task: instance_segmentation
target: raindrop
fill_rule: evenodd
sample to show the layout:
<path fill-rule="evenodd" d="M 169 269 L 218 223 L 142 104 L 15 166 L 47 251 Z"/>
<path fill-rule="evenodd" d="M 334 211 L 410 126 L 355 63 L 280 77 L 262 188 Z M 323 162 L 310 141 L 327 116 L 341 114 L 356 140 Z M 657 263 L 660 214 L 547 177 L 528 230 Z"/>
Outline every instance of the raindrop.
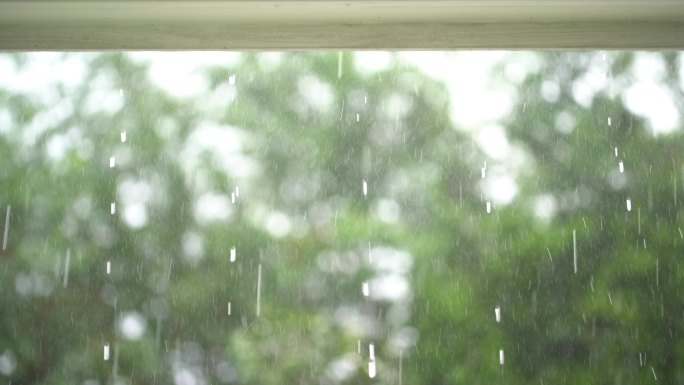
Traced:
<path fill-rule="evenodd" d="M 576 231 L 574 230 L 573 230 L 573 258 L 574 268 L 574 272 L 576 275 L 578 271 L 577 256 L 576 235 Z"/>
<path fill-rule="evenodd" d="M 363 180 L 362 188 L 364 197 L 367 196 L 368 190 L 367 180 Z"/>
<path fill-rule="evenodd" d="M 369 378 L 375 378 L 376 376 L 376 364 L 374 361 L 370 361 L 372 362 L 369 362 Z"/>
<path fill-rule="evenodd" d="M 505 350 L 501 349 L 499 351 L 499 359 L 500 365 L 504 365 L 504 351 Z"/>
<path fill-rule="evenodd" d="M 6 214 L 4 230 L 3 240 L 3 244 L 2 248 L 4 252 L 5 251 L 7 247 L 8 237 L 9 225 L 11 213 L 11 207 L 9 204 L 7 207 Z"/>
<path fill-rule="evenodd" d="M 491 203 L 492 202 L 488 201 L 486 203 L 486 210 L 487 214 L 490 214 L 491 212 Z"/>
<path fill-rule="evenodd" d="M 120 135 L 120 139 L 122 143 L 126 142 L 127 138 L 127 135 L 125 130 L 123 131 L 122 131 Z"/>
<path fill-rule="evenodd" d="M 231 193 L 231 203 L 233 203 L 234 204 L 236 200 L 236 195 L 233 191 L 233 193 Z"/>
<path fill-rule="evenodd" d="M 630 198 L 626 199 L 626 207 L 628 212 L 631 211 L 632 207 L 632 203 Z"/>
<path fill-rule="evenodd" d="M 116 210 L 116 205 L 115 203 L 111 203 L 110 206 L 110 214 L 113 215 L 115 214 Z"/>
<path fill-rule="evenodd" d="M 104 360 L 107 361 L 109 360 L 110 356 L 110 348 L 109 344 L 105 344 L 104 347 Z"/>
<path fill-rule="evenodd" d="M 343 72 L 343 54 L 344 53 L 340 52 L 338 54 L 338 71 L 337 76 L 339 80 L 342 76 Z"/>
<path fill-rule="evenodd" d="M 109 158 L 109 166 L 110 168 L 114 168 L 116 164 L 116 160 L 114 156 L 113 156 Z"/>
<path fill-rule="evenodd" d="M 369 358 L 371 361 L 375 361 L 375 355 L 374 344 L 369 344 Z"/>
<path fill-rule="evenodd" d="M 620 173 L 624 173 L 624 166 L 623 161 L 619 161 L 619 171 Z"/>
<path fill-rule="evenodd" d="M 228 302 L 227 309 L 227 314 L 230 315 L 231 315 L 231 302 Z"/>
<path fill-rule="evenodd" d="M 611 126 L 612 125 L 611 122 L 611 117 L 608 117 L 608 125 Z"/>
<path fill-rule="evenodd" d="M 120 97 L 123 97 L 123 89 L 119 89 L 119 93 Z"/>
<path fill-rule="evenodd" d="M 106 266 L 106 273 L 107 275 L 111 274 L 111 261 L 107 261 Z"/>
<path fill-rule="evenodd" d="M 486 168 L 482 167 L 484 168 L 481 168 L 481 177 L 483 180 L 486 176 Z"/>
<path fill-rule="evenodd" d="M 262 270 L 262 265 L 260 264 L 258 265 L 257 284 L 257 289 L 256 310 L 256 316 L 260 318 L 261 306 L 260 302 L 261 300 L 261 292 Z"/>
<path fill-rule="evenodd" d="M 653 366 L 651 366 L 651 370 L 655 381 L 657 381 L 657 377 Z"/>
<path fill-rule="evenodd" d="M 230 262 L 234 262 L 236 259 L 236 248 L 234 247 L 232 247 L 230 251 Z"/>
<path fill-rule="evenodd" d="M 495 309 L 495 315 L 496 321 L 497 323 L 501 321 L 501 315 L 500 308 L 498 305 Z"/>
<path fill-rule="evenodd" d="M 231 86 L 235 85 L 236 81 L 236 76 L 233 74 L 231 74 L 228 79 L 229 85 L 231 85 Z"/>
<path fill-rule="evenodd" d="M 359 122 L 360 120 L 360 115 L 358 112 L 356 115 L 356 122 Z"/>
<path fill-rule="evenodd" d="M 614 149 L 615 157 L 618 157 L 618 147 L 615 147 Z"/>
<path fill-rule="evenodd" d="M 369 296 L 369 286 L 368 282 L 363 282 L 362 285 L 362 292 L 365 297 Z"/>
<path fill-rule="evenodd" d="M 239 197 L 239 186 L 236 186 L 235 189 L 235 196 L 236 198 Z"/>
<path fill-rule="evenodd" d="M 360 339 L 358 340 L 357 341 L 357 354 L 360 355 L 361 353 L 361 343 Z"/>
<path fill-rule="evenodd" d="M 367 104 L 367 99 L 368 99 L 366 95 L 364 98 L 364 104 Z"/>
<path fill-rule="evenodd" d="M 63 283 L 63 287 L 66 288 L 68 284 L 69 274 L 70 260 L 70 256 L 71 252 L 70 249 L 67 249 L 67 253 L 66 254 L 64 272 Z"/>

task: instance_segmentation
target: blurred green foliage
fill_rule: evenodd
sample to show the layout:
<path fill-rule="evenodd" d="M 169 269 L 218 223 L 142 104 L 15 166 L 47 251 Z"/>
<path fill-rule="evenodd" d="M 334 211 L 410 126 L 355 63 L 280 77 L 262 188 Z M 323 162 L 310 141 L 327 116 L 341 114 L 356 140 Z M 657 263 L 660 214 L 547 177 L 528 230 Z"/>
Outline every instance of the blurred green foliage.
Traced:
<path fill-rule="evenodd" d="M 322 53 L 242 54 L 236 62 L 206 68 L 207 93 L 197 100 L 171 96 L 150 79 L 148 66 L 124 53 L 80 55 L 85 71 L 76 86 L 49 86 L 28 92 L 0 88 L 0 218 L 11 205 L 7 244 L 0 256 L 0 374 L 13 384 L 192 384 L 215 383 L 262 384 L 532 384 L 675 384 L 684 382 L 684 302 L 682 182 L 684 178 L 684 130 L 653 136 L 646 121 L 626 108 L 621 94 L 636 80 L 632 71 L 636 53 L 614 52 L 607 61 L 597 53 L 548 52 L 533 55 L 538 63 L 516 87 L 513 112 L 500 122 L 513 150 L 508 159 L 489 159 L 469 133 L 451 123 L 447 87 L 393 56 L 390 67 L 373 73 L 358 72 L 352 53 Z M 486 160 L 488 169 L 509 172 L 515 179 L 519 191 L 512 202 L 486 211 L 480 170 Z M 681 110 L 684 100 L 677 53 L 658 54 L 665 66 L 662 82 Z M 598 68 L 604 70 L 609 87 L 598 87 L 588 103 L 579 103 L 572 90 Z M 20 71 L 40 58 L 20 54 L 3 57 Z M 378 376 L 369 379 L 369 343 L 374 345 Z M 534 212 L 541 201 L 554 213 L 545 219 Z M 494 73 L 527 54 L 511 54 Z M 261 265 L 262 275 L 257 318 L 257 271 Z M 362 295 L 363 282 L 370 282 L 371 296 Z M 103 346 L 110 345 L 110 358 L 104 361 Z M 230 262 L 230 248 L 236 248 L 236 262 Z M 501 310 L 501 323 L 494 319 L 497 305 Z M 505 351 L 505 364 L 499 363 L 499 349 Z M 117 202 L 116 214 L 110 214 L 110 202 Z M 109 157 L 116 156 L 116 167 L 109 168 Z"/>

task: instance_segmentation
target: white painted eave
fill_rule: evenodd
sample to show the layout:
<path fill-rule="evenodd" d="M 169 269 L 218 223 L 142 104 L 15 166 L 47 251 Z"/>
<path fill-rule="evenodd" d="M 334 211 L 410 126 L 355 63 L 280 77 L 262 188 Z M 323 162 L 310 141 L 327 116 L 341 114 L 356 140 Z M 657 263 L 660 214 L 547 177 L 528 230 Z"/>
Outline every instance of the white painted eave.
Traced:
<path fill-rule="evenodd" d="M 684 48 L 684 0 L 497 0 L 353 1 L 322 0 L 316 1 L 30 1 L 0 1 L 0 50 L 198 50 L 221 49 L 235 50 L 350 49 L 679 49 Z"/>

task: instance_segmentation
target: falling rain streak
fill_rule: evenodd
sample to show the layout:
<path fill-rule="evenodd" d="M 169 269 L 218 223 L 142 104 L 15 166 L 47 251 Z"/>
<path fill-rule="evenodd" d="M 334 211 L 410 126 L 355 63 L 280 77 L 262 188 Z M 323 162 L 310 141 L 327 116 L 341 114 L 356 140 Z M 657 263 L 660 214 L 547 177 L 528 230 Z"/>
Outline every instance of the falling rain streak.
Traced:
<path fill-rule="evenodd" d="M 236 76 L 234 74 L 230 74 L 232 75 L 229 75 L 228 80 L 229 85 L 233 86 L 234 85 L 236 84 Z"/>
<path fill-rule="evenodd" d="M 109 158 L 109 166 L 110 168 L 114 168 L 116 165 L 116 160 L 114 156 L 113 156 Z"/>
<path fill-rule="evenodd" d="M 491 207 L 491 203 L 492 202 L 488 201 L 486 203 L 486 213 L 489 214 L 490 214 L 492 209 Z"/>
<path fill-rule="evenodd" d="M 4 252 L 7 248 L 8 237 L 10 220 L 11 212 L 11 207 L 9 204 L 7 207 L 5 219 L 4 233 L 3 238 L 3 244 L 2 248 Z"/>
<path fill-rule="evenodd" d="M 499 359 L 500 365 L 504 365 L 504 352 L 503 348 L 499 350 Z"/>
<path fill-rule="evenodd" d="M 230 315 L 231 315 L 231 302 L 228 302 L 227 307 L 227 314 Z"/>
<path fill-rule="evenodd" d="M 71 252 L 70 249 L 67 249 L 65 260 L 64 272 L 63 283 L 63 287 L 66 288 L 68 284 L 69 275 L 70 261 Z"/>
<path fill-rule="evenodd" d="M 106 361 L 108 361 L 110 357 L 110 348 L 109 344 L 105 344 L 104 347 L 104 351 L 103 353 L 105 362 Z"/>
<path fill-rule="evenodd" d="M 577 231 L 573 230 L 573 259 L 574 269 L 574 273 L 577 274 L 578 270 L 577 253 L 576 236 L 576 232 Z"/>
<path fill-rule="evenodd" d="M 362 292 L 365 297 L 369 296 L 369 286 L 368 282 L 363 282 L 362 285 Z"/>
<path fill-rule="evenodd" d="M 365 180 L 363 180 L 362 187 L 364 197 L 366 197 L 368 192 L 368 188 L 367 181 Z"/>
<path fill-rule="evenodd" d="M 261 308 L 261 293 L 262 271 L 262 265 L 260 264 L 258 265 L 257 282 L 257 288 L 256 309 L 256 316 L 260 318 Z"/>
<path fill-rule="evenodd" d="M 123 131 L 122 131 L 120 135 L 120 139 L 122 143 L 125 143 L 127 139 L 127 134 L 125 130 Z"/>
<path fill-rule="evenodd" d="M 230 262 L 234 262 L 236 259 L 236 248 L 234 247 L 233 246 L 230 250 Z"/>
<path fill-rule="evenodd" d="M 628 212 L 630 212 L 632 208 L 632 204 L 631 199 L 627 198 L 629 199 L 626 199 L 626 207 Z"/>
<path fill-rule="evenodd" d="M 106 266 L 106 273 L 107 275 L 111 274 L 111 261 L 107 261 Z"/>
<path fill-rule="evenodd" d="M 111 203 L 110 206 L 110 214 L 113 215 L 116 213 L 116 205 L 115 203 Z"/>
<path fill-rule="evenodd" d="M 368 370 L 369 374 L 369 378 L 375 378 L 376 376 L 376 364 L 374 361 L 370 361 L 372 362 L 369 362 Z"/>
<path fill-rule="evenodd" d="M 500 308 L 498 305 L 495 309 L 495 315 L 496 321 L 498 324 L 501 320 L 501 313 Z"/>
<path fill-rule="evenodd" d="M 624 173 L 624 165 L 623 161 L 619 161 L 619 171 L 620 173 Z"/>

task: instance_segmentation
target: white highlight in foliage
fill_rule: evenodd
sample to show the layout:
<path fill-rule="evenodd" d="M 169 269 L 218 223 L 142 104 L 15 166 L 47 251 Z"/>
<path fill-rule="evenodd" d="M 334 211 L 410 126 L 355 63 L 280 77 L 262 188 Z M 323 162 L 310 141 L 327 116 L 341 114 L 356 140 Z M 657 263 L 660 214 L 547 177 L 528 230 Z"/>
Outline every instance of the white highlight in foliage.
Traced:
<path fill-rule="evenodd" d="M 116 205 L 115 203 L 111 203 L 110 208 L 110 214 L 114 215 L 116 212 Z"/>
<path fill-rule="evenodd" d="M 230 262 L 234 262 L 236 259 L 236 248 L 234 247 L 232 247 L 230 251 Z"/>
<path fill-rule="evenodd" d="M 369 378 L 375 378 L 376 376 L 376 364 L 374 361 L 370 361 L 372 362 L 369 362 Z"/>
<path fill-rule="evenodd" d="M 127 134 L 125 130 L 123 131 L 122 131 L 120 135 L 120 139 L 122 143 L 126 142 L 127 138 Z"/>
<path fill-rule="evenodd" d="M 626 199 L 626 207 L 628 212 L 631 211 L 632 207 L 631 199 Z"/>
<path fill-rule="evenodd" d="M 500 349 L 499 354 L 499 361 L 502 366 L 504 363 L 504 350 L 502 349 Z"/>
<path fill-rule="evenodd" d="M 369 296 L 369 286 L 368 282 L 363 282 L 362 285 L 362 291 L 364 296 Z"/>
<path fill-rule="evenodd" d="M 109 344 L 105 344 L 104 347 L 104 353 L 103 351 L 104 356 L 104 360 L 107 361 L 109 360 L 110 356 L 110 348 Z"/>
<path fill-rule="evenodd" d="M 501 321 L 501 313 L 500 308 L 498 305 L 495 309 L 495 315 L 496 321 L 497 323 Z"/>
<path fill-rule="evenodd" d="M 624 165 L 623 161 L 619 161 L 619 171 L 620 173 L 624 173 Z"/>
<path fill-rule="evenodd" d="M 113 156 L 109 158 L 109 166 L 110 168 L 114 168 L 116 164 L 116 160 L 114 156 Z"/>

